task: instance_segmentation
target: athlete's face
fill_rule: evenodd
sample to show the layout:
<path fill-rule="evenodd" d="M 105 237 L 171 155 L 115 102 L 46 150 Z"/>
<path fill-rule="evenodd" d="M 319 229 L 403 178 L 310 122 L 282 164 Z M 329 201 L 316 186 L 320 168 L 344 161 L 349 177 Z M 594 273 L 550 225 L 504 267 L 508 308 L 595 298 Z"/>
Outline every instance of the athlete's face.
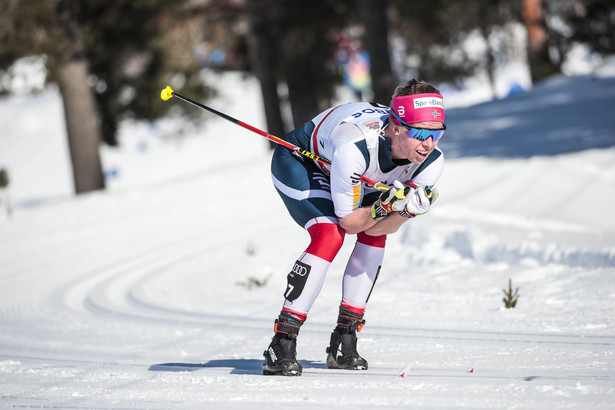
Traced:
<path fill-rule="evenodd" d="M 432 138 L 430 137 L 423 141 L 410 137 L 408 129 L 400 125 L 392 124 L 392 154 L 394 159 L 406 159 L 414 163 L 420 163 L 425 160 L 428 156 L 438 144 L 439 140 L 434 142 Z M 442 123 L 434 121 L 426 121 L 417 123 L 409 124 L 412 127 L 430 129 L 442 129 Z"/>

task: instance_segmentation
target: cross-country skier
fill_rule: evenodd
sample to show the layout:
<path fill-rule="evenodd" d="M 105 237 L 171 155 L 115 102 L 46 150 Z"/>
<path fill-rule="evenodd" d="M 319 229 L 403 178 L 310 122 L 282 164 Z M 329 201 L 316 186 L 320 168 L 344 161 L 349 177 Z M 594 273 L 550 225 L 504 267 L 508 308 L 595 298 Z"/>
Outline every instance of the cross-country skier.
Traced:
<path fill-rule="evenodd" d="M 302 369 L 296 358 L 297 335 L 323 285 L 329 266 L 342 246 L 345 234 L 357 234 L 357 241 L 343 275 L 342 297 L 336 326 L 331 334 L 326 363 L 329 368 L 350 369 L 367 369 L 369 363 L 357 353 L 357 334 L 365 322 L 363 318 L 368 300 L 381 268 L 387 234 L 392 234 L 413 217 L 428 212 L 437 192 L 433 188 L 443 170 L 443 154 L 437 145 L 445 130 L 443 100 L 438 90 L 428 83 L 412 80 L 397 87 L 393 95 L 390 107 L 362 102 L 347 103 L 328 109 L 300 127 L 284 136 L 286 140 L 332 162 L 329 168 L 282 146 L 275 147 L 271 166 L 273 182 L 292 218 L 310 234 L 311 242 L 295 263 L 288 275 L 283 307 L 275 324 L 275 333 L 264 355 L 263 371 L 264 375 L 301 375 Z M 391 185 L 392 190 L 381 192 L 361 181 L 361 176 Z M 408 188 L 406 181 L 412 181 L 416 187 Z"/>

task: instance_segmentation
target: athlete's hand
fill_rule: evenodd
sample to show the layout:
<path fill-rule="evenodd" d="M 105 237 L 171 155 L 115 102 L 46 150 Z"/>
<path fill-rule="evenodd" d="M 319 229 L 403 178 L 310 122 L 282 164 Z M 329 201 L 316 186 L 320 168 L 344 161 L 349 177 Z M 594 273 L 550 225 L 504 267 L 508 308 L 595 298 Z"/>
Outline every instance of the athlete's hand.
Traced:
<path fill-rule="evenodd" d="M 396 180 L 390 190 L 382 193 L 377 201 L 372 206 L 371 211 L 371 215 L 374 220 L 379 221 L 387 217 L 390 213 L 403 210 L 406 203 L 402 203 L 410 189 L 409 187 L 404 188 L 403 184 Z"/>
<path fill-rule="evenodd" d="M 415 188 L 411 188 L 403 200 L 399 201 L 400 206 L 403 202 L 404 207 L 398 210 L 401 215 L 408 218 L 412 218 L 418 215 L 424 214 L 430 210 L 430 206 L 438 198 L 438 191 L 434 187 L 433 191 L 426 187 L 419 186 Z"/>

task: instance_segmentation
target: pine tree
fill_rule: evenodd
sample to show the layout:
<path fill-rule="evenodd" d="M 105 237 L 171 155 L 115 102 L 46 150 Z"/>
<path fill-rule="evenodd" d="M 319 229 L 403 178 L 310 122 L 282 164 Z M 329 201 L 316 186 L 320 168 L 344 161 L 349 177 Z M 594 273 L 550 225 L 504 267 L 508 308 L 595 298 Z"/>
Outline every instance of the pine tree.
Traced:
<path fill-rule="evenodd" d="M 518 286 L 514 292 L 512 290 L 512 282 L 510 278 L 509 280 L 509 286 L 508 290 L 504 289 L 503 290 L 505 297 L 502 299 L 504 303 L 506 308 L 515 308 L 519 297 L 518 292 L 519 289 Z"/>

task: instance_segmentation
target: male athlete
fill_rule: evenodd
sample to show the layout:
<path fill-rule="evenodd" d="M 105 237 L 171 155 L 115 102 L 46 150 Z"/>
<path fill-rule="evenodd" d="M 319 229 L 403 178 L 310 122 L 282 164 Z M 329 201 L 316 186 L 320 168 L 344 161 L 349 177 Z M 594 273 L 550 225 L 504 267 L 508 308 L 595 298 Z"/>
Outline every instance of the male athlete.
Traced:
<path fill-rule="evenodd" d="M 381 268 L 387 234 L 395 233 L 407 220 L 428 212 L 437 194 L 433 187 L 443 171 L 443 154 L 437 145 L 445 130 L 443 100 L 439 91 L 428 83 L 412 80 L 397 87 L 393 95 L 390 107 L 363 102 L 347 103 L 328 109 L 297 129 L 285 135 L 284 139 L 332 162 L 329 168 L 278 145 L 273 154 L 271 171 L 273 182 L 293 219 L 310 234 L 311 242 L 295 263 L 287 278 L 283 307 L 275 324 L 275 333 L 264 355 L 263 371 L 264 375 L 301 375 L 302 367 L 296 360 L 297 334 L 323 285 L 328 268 L 342 246 L 345 234 L 357 234 L 356 244 L 345 269 L 337 325 L 331 334 L 326 363 L 329 368 L 358 370 L 367 369 L 368 363 L 357 352 L 357 334 L 365 322 L 363 318 L 368 300 Z M 361 180 L 361 176 L 393 186 L 389 191 L 379 191 Z"/>

